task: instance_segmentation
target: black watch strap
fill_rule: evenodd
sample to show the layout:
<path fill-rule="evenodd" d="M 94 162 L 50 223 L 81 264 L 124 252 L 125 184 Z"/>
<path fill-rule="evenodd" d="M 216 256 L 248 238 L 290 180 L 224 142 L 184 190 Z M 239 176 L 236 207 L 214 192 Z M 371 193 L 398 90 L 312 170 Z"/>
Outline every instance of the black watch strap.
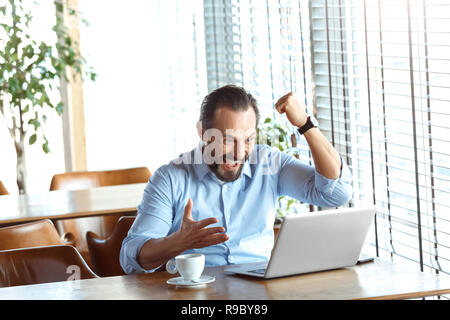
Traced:
<path fill-rule="evenodd" d="M 311 120 L 310 116 L 309 115 L 306 122 L 302 127 L 298 128 L 298 132 L 303 135 L 306 132 L 310 129 L 314 127 L 316 127 Z"/>

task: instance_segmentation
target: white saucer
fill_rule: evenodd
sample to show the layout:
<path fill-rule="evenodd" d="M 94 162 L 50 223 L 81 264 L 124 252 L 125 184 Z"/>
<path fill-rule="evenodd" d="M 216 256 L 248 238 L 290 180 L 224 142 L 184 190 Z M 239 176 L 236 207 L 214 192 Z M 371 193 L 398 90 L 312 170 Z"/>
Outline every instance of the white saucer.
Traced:
<path fill-rule="evenodd" d="M 215 281 L 215 277 L 214 276 L 202 275 L 199 279 L 195 280 L 195 282 L 191 280 L 186 280 L 181 277 L 177 277 L 173 278 L 167 280 L 167 284 L 175 285 L 178 286 L 189 287 L 203 285 Z"/>

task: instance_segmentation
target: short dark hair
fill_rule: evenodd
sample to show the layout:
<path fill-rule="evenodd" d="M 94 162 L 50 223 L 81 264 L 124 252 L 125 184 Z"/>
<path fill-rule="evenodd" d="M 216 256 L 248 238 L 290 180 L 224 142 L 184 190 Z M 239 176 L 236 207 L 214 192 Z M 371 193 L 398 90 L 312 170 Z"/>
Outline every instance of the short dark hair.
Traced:
<path fill-rule="evenodd" d="M 260 116 L 256 99 L 244 89 L 235 85 L 227 85 L 216 89 L 207 95 L 202 101 L 200 115 L 200 120 L 203 129 L 208 129 L 212 128 L 214 117 L 217 109 L 221 107 L 227 107 L 235 111 L 246 111 L 250 107 L 252 107 L 256 115 L 256 126 L 258 125 Z"/>

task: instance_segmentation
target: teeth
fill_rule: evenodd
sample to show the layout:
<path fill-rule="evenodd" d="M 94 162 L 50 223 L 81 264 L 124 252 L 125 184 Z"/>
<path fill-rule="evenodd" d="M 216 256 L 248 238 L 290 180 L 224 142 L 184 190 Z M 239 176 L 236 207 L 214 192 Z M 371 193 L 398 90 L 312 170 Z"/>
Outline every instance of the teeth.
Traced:
<path fill-rule="evenodd" d="M 238 163 L 238 162 L 234 163 L 224 163 L 225 165 L 229 167 L 233 167 L 239 164 Z"/>

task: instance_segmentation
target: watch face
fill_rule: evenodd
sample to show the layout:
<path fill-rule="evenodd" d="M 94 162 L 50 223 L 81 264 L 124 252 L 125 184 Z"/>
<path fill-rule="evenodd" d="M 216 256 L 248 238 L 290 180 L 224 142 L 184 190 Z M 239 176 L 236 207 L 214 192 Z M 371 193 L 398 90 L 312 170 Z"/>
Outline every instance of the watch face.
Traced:
<path fill-rule="evenodd" d="M 314 116 L 310 116 L 310 120 L 315 127 L 318 127 L 319 124 L 317 120 Z"/>

